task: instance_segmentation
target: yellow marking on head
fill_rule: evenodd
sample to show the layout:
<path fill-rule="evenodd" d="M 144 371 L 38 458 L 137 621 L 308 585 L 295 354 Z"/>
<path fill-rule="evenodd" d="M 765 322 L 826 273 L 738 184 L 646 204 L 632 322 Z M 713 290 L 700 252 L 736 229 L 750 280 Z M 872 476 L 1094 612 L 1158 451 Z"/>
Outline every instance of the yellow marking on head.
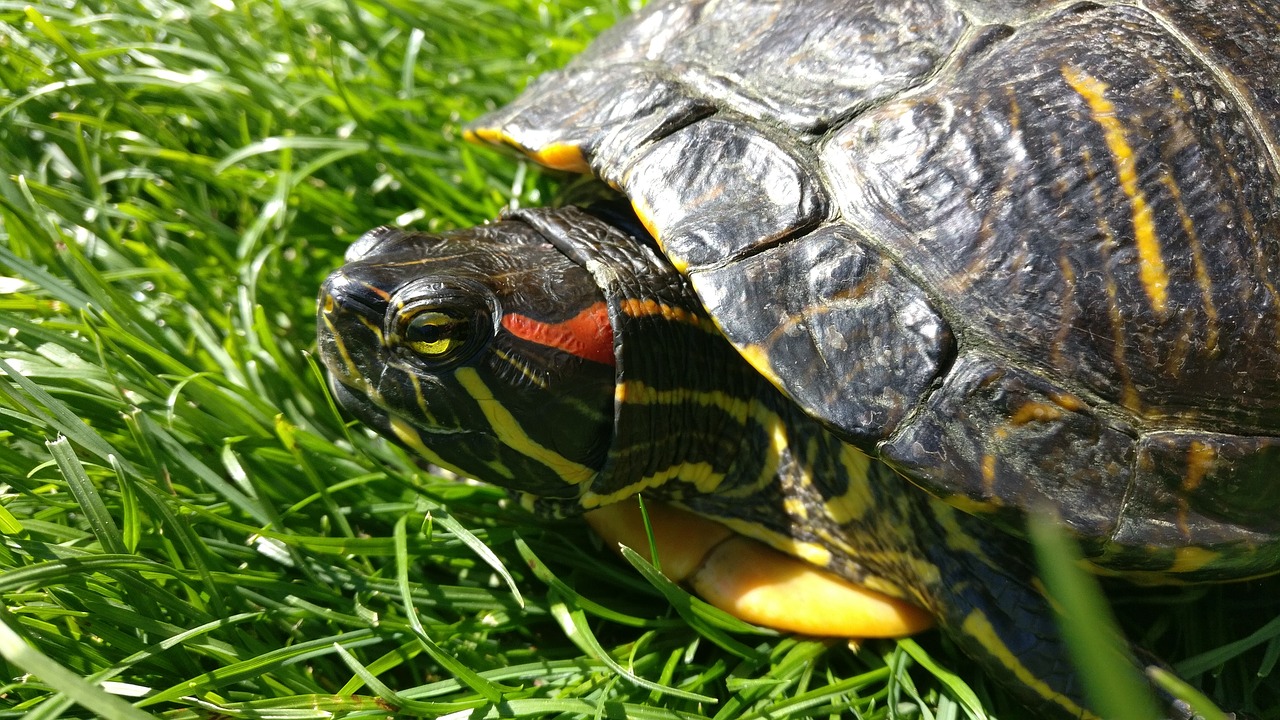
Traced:
<path fill-rule="evenodd" d="M 790 517 L 802 520 L 809 520 L 809 512 L 804 498 L 794 497 L 787 497 L 783 499 L 784 506 L 784 510 Z"/>
<path fill-rule="evenodd" d="M 700 494 L 709 494 L 715 491 L 726 475 L 718 473 L 711 464 L 704 462 L 680 463 L 641 478 L 637 481 L 608 494 L 598 494 L 592 491 L 584 492 L 580 499 L 582 506 L 587 509 L 602 507 L 619 502 L 649 489 L 662 486 L 672 481 L 676 481 L 692 485 Z"/>
<path fill-rule="evenodd" d="M 405 373 L 414 389 L 415 400 L 420 412 L 422 419 L 429 422 L 434 420 L 435 416 L 430 410 L 428 404 L 422 391 L 421 383 L 416 373 Z"/>
<path fill-rule="evenodd" d="M 1205 476 L 1214 467 L 1217 456 L 1216 450 L 1213 446 L 1197 441 L 1193 441 L 1188 449 L 1187 456 L 1187 473 L 1182 484 L 1182 489 L 1189 492 L 1197 489 Z"/>
<path fill-rule="evenodd" d="M 1054 404 L 1033 401 L 1025 403 L 1018 408 L 1010 418 L 1010 422 L 1015 425 L 1022 425 L 1032 422 L 1046 422 L 1061 418 L 1063 413 L 1060 407 Z"/>
<path fill-rule="evenodd" d="M 372 391 L 367 380 L 363 377 L 348 350 L 341 336 L 336 329 L 331 319 L 326 315 L 323 319 L 325 324 L 329 331 L 330 338 L 336 347 L 344 365 L 348 372 L 348 377 L 344 380 L 349 380 L 351 384 L 358 383 L 361 388 L 372 395 Z"/>
<path fill-rule="evenodd" d="M 411 424 L 399 417 L 391 416 L 389 420 L 390 428 L 395 437 L 408 447 L 431 463 L 448 469 L 462 475 L 466 475 L 432 451 L 423 443 L 420 433 Z"/>
<path fill-rule="evenodd" d="M 1140 260 L 1140 277 L 1154 310 L 1161 315 L 1165 315 L 1169 280 L 1162 255 L 1161 248 L 1151 210 L 1139 186 L 1135 154 L 1126 137 L 1123 123 L 1115 116 L 1115 105 L 1104 95 L 1109 85 L 1088 74 L 1064 65 L 1061 72 L 1068 83 L 1089 105 L 1093 119 L 1103 130 L 1104 138 L 1112 157 L 1122 189 L 1130 200 L 1135 238 Z"/>
<path fill-rule="evenodd" d="M 380 345 L 385 345 L 382 328 L 365 317 L 361 315 L 356 317 L 361 324 L 365 326 L 377 339 Z"/>
<path fill-rule="evenodd" d="M 1220 553 L 1206 548 L 1194 546 L 1174 548 L 1174 560 L 1169 569 L 1173 574 L 1200 571 L 1212 565 L 1222 557 Z"/>
<path fill-rule="evenodd" d="M 1022 664 L 1018 657 L 1008 648 L 984 613 L 975 609 L 965 619 L 962 624 L 962 632 L 978 640 L 985 650 L 1014 675 L 1021 684 L 1031 689 L 1039 696 L 1063 709 L 1067 715 L 1084 719 L 1101 720 L 1097 716 L 1077 704 L 1071 699 L 1056 692 L 1051 687 Z"/>
<path fill-rule="evenodd" d="M 537 374 L 522 360 L 518 357 L 501 350 L 495 348 L 494 352 L 496 356 L 510 365 L 523 375 L 530 383 L 543 390 L 547 389 L 549 385 L 547 378 Z"/>
<path fill-rule="evenodd" d="M 576 485 L 588 482 L 596 476 L 596 470 L 572 461 L 534 441 L 524 430 L 517 419 L 495 397 L 474 368 L 465 367 L 457 369 L 455 376 L 459 383 L 476 401 L 498 440 L 507 447 L 548 467 L 568 484 Z"/>

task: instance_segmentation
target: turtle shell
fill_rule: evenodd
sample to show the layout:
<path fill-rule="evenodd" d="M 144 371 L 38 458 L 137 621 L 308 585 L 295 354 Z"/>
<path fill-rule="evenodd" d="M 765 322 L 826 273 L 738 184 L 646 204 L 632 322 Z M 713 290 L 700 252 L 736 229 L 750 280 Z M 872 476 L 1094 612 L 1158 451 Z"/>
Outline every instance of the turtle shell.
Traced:
<path fill-rule="evenodd" d="M 550 167 L 594 174 L 624 194 L 729 339 L 756 368 L 817 419 L 938 497 L 1018 531 L 1028 511 L 1051 509 L 1078 535 L 1095 564 L 1118 571 L 1201 580 L 1255 575 L 1280 570 L 1280 140 L 1280 7 L 1261 1 L 1144 0 L 1138 3 L 980 2 L 976 0 L 839 0 L 801 3 L 707 0 L 653 3 L 605 35 L 567 67 L 536 80 L 515 102 L 472 125 L 473 137 L 514 146 Z"/>

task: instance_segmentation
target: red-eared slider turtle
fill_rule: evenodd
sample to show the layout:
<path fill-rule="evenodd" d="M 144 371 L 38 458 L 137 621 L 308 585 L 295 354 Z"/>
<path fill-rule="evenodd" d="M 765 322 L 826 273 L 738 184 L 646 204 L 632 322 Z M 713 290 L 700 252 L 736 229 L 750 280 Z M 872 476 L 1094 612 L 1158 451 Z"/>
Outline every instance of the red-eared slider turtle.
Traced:
<path fill-rule="evenodd" d="M 643 228 L 615 209 L 522 211 L 491 225 L 436 237 L 381 229 L 358 241 L 321 293 L 321 348 L 344 406 L 433 462 L 511 488 L 538 512 L 571 515 L 642 493 L 713 519 L 871 590 L 921 606 L 966 650 L 1035 706 L 1087 717 L 1018 535 L 1029 511 L 1055 511 L 1100 571 L 1152 580 L 1211 581 L 1259 576 L 1280 570 L 1280 437 L 1280 7 L 1263 0 L 1087 2 L 932 0 L 654 2 L 601 38 L 569 66 L 535 81 L 515 102 L 473 125 L 472 138 L 512 146 L 549 167 L 594 174 L 630 201 Z"/>

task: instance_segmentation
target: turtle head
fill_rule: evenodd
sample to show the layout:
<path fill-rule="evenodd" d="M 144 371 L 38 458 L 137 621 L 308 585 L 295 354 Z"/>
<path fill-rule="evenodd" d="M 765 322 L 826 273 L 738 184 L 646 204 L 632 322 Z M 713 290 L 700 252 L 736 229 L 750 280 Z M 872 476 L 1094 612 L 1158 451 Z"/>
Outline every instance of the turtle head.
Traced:
<path fill-rule="evenodd" d="M 345 265 L 330 275 L 320 291 L 318 319 L 320 355 L 328 368 L 335 397 L 348 412 L 439 466 L 511 489 L 547 498 L 577 497 L 578 486 L 591 481 L 605 462 L 614 423 L 615 356 L 612 331 L 603 295 L 587 269 L 570 259 L 527 222 L 511 219 L 441 235 L 382 228 L 369 232 L 347 250 Z"/>
<path fill-rule="evenodd" d="M 570 515 L 618 501 L 642 491 L 662 500 L 715 492 L 752 431 L 745 415 L 765 382 L 733 349 L 706 315 L 686 279 L 665 260 L 628 207 L 603 204 L 587 210 L 572 207 L 515 211 L 493 224 L 435 235 L 384 228 L 372 231 L 350 247 L 346 265 L 328 277 L 319 298 L 319 347 L 338 401 L 353 415 L 435 464 L 519 493 L 525 506 L 544 516 Z"/>

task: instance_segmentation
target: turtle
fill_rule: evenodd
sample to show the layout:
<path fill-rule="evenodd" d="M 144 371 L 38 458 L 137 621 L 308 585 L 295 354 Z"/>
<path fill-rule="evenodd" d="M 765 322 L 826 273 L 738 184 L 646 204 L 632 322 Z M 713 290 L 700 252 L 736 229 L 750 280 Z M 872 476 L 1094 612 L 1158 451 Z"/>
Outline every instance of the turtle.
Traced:
<path fill-rule="evenodd" d="M 1049 512 L 1077 541 L 1094 571 L 1144 582 L 1219 582 L 1271 575 L 1280 569 L 1280 236 L 1280 12 L 1274 2 L 975 0 L 836 1 L 659 0 L 623 20 L 562 69 L 535 79 L 514 101 L 471 124 L 469 139 L 515 149 L 548 168 L 593 176 L 622 204 L 512 211 L 493 224 L 435 235 L 383 228 L 363 236 L 320 291 L 319 344 L 337 399 L 355 415 L 438 465 L 512 489 L 532 511 L 553 517 L 589 513 L 602 530 L 634 524 L 625 502 L 639 494 L 669 505 L 673 525 L 687 514 L 719 523 L 708 538 L 669 543 L 714 551 L 742 535 L 807 564 L 850 605 L 882 603 L 886 634 L 911 632 L 933 622 L 1031 707 L 1061 717 L 1091 717 L 1023 541 L 1029 515 Z"/>

